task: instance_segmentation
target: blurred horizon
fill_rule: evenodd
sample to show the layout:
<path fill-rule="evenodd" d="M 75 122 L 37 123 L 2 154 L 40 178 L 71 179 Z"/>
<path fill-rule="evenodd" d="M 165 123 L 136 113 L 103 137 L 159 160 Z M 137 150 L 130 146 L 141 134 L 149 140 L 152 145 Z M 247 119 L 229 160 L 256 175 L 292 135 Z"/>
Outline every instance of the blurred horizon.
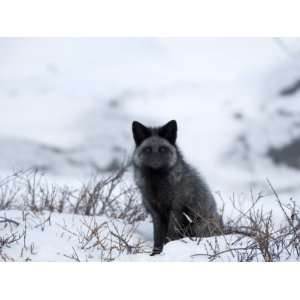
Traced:
<path fill-rule="evenodd" d="M 206 178 L 213 190 L 231 192 L 247 190 L 250 186 L 261 186 L 268 177 L 280 191 L 297 193 L 300 189 L 300 127 L 299 123 L 300 105 L 297 84 L 300 79 L 300 39 L 244 38 L 0 38 L 0 94 L 1 100 L 0 127 L 0 173 L 4 176 L 16 169 L 33 167 L 61 180 L 73 178 L 87 178 L 92 171 L 104 172 L 114 169 L 125 157 L 129 157 L 134 145 L 131 135 L 131 121 L 136 120 L 151 126 L 161 125 L 172 119 L 176 119 L 179 125 L 178 144 L 187 160 Z"/>

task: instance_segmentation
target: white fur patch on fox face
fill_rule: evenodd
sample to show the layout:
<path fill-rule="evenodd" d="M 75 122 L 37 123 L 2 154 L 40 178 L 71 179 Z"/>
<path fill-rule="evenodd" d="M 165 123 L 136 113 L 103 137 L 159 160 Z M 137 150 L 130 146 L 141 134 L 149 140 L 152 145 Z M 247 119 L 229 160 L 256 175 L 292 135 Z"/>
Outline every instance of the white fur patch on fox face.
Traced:
<path fill-rule="evenodd" d="M 177 161 L 177 151 L 174 145 L 170 144 L 167 140 L 157 135 L 155 135 L 145 139 L 136 149 L 133 155 L 133 161 L 136 166 L 141 167 L 146 167 L 154 169 L 169 168 L 173 167 Z"/>

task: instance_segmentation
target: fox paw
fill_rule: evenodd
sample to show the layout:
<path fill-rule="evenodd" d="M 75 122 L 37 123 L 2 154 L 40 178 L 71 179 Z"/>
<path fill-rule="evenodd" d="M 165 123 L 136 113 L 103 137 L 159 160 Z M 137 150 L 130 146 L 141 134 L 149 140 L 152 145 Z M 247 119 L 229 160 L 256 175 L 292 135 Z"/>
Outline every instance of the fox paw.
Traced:
<path fill-rule="evenodd" d="M 161 253 L 162 252 L 162 248 L 153 248 L 152 253 L 149 255 L 152 256 L 157 255 Z"/>

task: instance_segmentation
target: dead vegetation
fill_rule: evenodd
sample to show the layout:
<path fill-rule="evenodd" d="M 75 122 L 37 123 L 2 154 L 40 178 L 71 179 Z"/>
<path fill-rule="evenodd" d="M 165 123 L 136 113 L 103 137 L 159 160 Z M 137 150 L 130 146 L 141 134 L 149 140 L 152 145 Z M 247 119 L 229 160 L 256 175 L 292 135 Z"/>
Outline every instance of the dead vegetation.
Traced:
<path fill-rule="evenodd" d="M 292 260 L 300 260 L 300 228 L 299 209 L 292 197 L 288 203 L 283 203 L 279 197 L 271 182 L 267 180 L 270 192 L 269 196 L 272 196 L 275 200 L 277 208 L 276 210 L 283 218 L 274 215 L 274 210 L 264 208 L 262 201 L 268 196 L 258 192 L 257 196 L 251 193 L 251 202 L 249 207 L 243 208 L 234 197 L 230 199 L 235 214 L 234 218 L 228 218 L 222 228 L 218 228 L 220 234 L 210 238 L 205 241 L 205 252 L 193 254 L 193 257 L 200 256 L 205 256 L 211 261 L 219 260 L 234 261 L 242 261 L 246 262 L 253 261 L 261 261 L 270 262 Z M 198 243 L 203 242 L 201 238 L 196 238 Z"/>
<path fill-rule="evenodd" d="M 114 259 L 122 254 L 135 254 L 144 252 L 144 242 L 141 240 L 134 237 L 136 227 L 134 226 L 123 224 L 116 224 L 115 220 L 109 221 L 99 222 L 94 218 L 90 218 L 88 219 L 83 219 L 82 224 L 82 229 L 76 232 L 71 232 L 78 240 L 79 249 L 83 250 L 86 253 L 93 251 L 96 251 L 101 261 L 113 261 Z M 79 256 L 73 248 L 73 256 L 65 256 L 77 261 L 80 260 Z M 63 229 L 70 233 L 70 228 L 64 227 Z M 85 260 L 88 260 L 87 256 Z"/>
<path fill-rule="evenodd" d="M 0 211 L 11 210 L 22 210 L 22 222 L 0 216 L 0 225 L 14 227 L 18 227 L 21 222 L 23 231 L 18 234 L 12 229 L 8 235 L 2 236 L 0 226 L 0 258 L 5 261 L 14 260 L 5 255 L 4 249 L 11 247 L 17 243 L 22 243 L 20 257 L 27 261 L 31 259 L 26 257 L 27 253 L 34 254 L 35 246 L 26 242 L 28 217 L 31 225 L 43 231 L 47 225 L 51 225 L 51 213 L 60 213 L 74 214 L 83 216 L 82 230 L 73 233 L 73 229 L 63 226 L 64 230 L 78 239 L 79 249 L 88 251 L 92 249 L 97 250 L 100 254 L 100 260 L 111 261 L 123 253 L 132 254 L 142 252 L 142 241 L 134 239 L 133 235 L 137 224 L 147 216 L 141 204 L 138 200 L 138 195 L 135 187 L 129 185 L 125 179 L 128 165 L 124 165 L 118 170 L 105 176 L 95 176 L 87 183 L 78 188 L 71 188 L 67 186 L 59 186 L 48 183 L 44 175 L 35 170 L 16 172 L 12 175 L 0 181 Z M 72 246 L 72 253 L 63 255 L 75 261 L 82 261 L 76 249 Z M 111 221 L 98 224 L 96 217 L 106 216 Z M 49 213 L 47 217 L 42 216 L 45 211 Z M 123 223 L 116 226 L 116 222 Z"/>
<path fill-rule="evenodd" d="M 141 204 L 138 200 L 138 195 L 135 187 L 128 185 L 124 177 L 127 171 L 128 165 L 124 165 L 118 171 L 105 175 L 93 176 L 91 180 L 87 183 L 82 184 L 80 188 L 71 188 L 67 186 L 58 186 L 53 184 L 49 184 L 45 176 L 36 170 L 32 170 L 17 172 L 10 176 L 0 181 L 0 210 L 15 209 L 34 212 L 41 212 L 45 211 L 61 213 L 66 213 L 90 216 L 100 216 L 104 215 L 110 218 L 126 220 L 129 224 L 133 224 L 137 222 L 145 219 L 146 215 Z"/>
<path fill-rule="evenodd" d="M 145 246 L 143 241 L 136 238 L 135 234 L 137 225 L 146 218 L 146 214 L 139 200 L 139 196 L 134 186 L 128 186 L 127 173 L 127 165 L 117 171 L 103 176 L 95 176 L 87 183 L 78 188 L 48 184 L 46 178 L 35 170 L 17 172 L 6 178 L 0 180 L 0 211 L 13 210 L 22 211 L 22 220 L 14 220 L 2 214 L 0 218 L 0 261 L 11 261 L 15 259 L 8 256 L 6 250 L 21 244 L 19 256 L 24 260 L 31 260 L 32 255 L 36 254 L 36 246 L 27 239 L 28 224 L 43 231 L 52 224 L 51 217 L 52 213 L 64 213 L 82 215 L 82 222 L 79 230 L 66 226 L 62 226 L 63 232 L 77 239 L 77 247 L 70 246 L 70 252 L 63 255 L 73 261 L 87 261 L 92 253 L 96 253 L 98 259 L 102 261 L 112 261 L 123 253 L 132 254 L 145 252 Z M 299 209 L 293 199 L 283 203 L 271 183 L 267 181 L 269 194 L 251 192 L 251 200 L 248 208 L 235 197 L 231 197 L 232 216 L 224 218 L 224 226 L 218 227 L 219 234 L 207 238 L 189 237 L 194 242 L 199 244 L 199 253 L 194 253 L 193 257 L 203 256 L 210 261 L 265 261 L 300 260 L 300 226 Z M 275 216 L 274 210 L 264 208 L 263 202 L 266 197 L 273 197 L 277 207 Z M 98 221 L 100 216 L 105 216 L 107 221 Z M 278 218 L 278 211 L 282 218 Z M 81 255 L 86 252 L 86 256 Z"/>

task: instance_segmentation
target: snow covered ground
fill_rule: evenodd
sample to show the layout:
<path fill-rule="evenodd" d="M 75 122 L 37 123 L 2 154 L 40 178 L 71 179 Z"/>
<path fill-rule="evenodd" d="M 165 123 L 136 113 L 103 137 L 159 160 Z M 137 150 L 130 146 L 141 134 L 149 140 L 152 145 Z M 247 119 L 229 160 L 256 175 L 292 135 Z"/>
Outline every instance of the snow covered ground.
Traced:
<path fill-rule="evenodd" d="M 0 243 L 5 242 L 5 246 L 1 246 L 0 261 L 74 261 L 79 262 L 100 261 L 104 262 L 117 261 L 153 261 L 179 261 L 183 262 L 210 261 L 224 262 L 233 261 L 265 261 L 261 251 L 259 251 L 251 238 L 242 238 L 236 234 L 198 239 L 184 239 L 170 242 L 166 244 L 163 251 L 160 255 L 150 256 L 152 248 L 152 225 L 148 220 L 140 222 L 136 225 L 131 225 L 121 220 L 115 220 L 102 216 L 86 216 L 62 213 L 37 212 L 14 210 L 0 211 L 0 221 L 4 217 L 19 222 L 18 226 L 12 223 L 0 223 L 1 236 Z M 299 259 L 296 251 L 280 251 L 280 257 L 273 256 L 273 260 L 280 261 L 295 261 Z"/>
<path fill-rule="evenodd" d="M 299 121 L 300 105 L 298 91 L 287 96 L 281 91 L 293 85 L 300 77 L 300 42 L 296 39 L 205 39 L 120 38 L 46 39 L 2 39 L 0 41 L 0 173 L 2 178 L 10 174 L 15 170 L 33 167 L 45 172 L 49 180 L 61 184 L 78 184 L 89 179 L 91 174 L 105 172 L 116 169 L 119 163 L 130 156 L 133 146 L 131 134 L 131 121 L 137 120 L 148 125 L 159 125 L 175 118 L 179 123 L 178 143 L 187 160 L 195 166 L 207 180 L 213 191 L 221 193 L 226 205 L 230 208 L 229 199 L 234 193 L 247 204 L 250 196 L 250 189 L 270 193 L 265 180 L 270 180 L 284 201 L 292 197 L 300 205 L 300 156 L 296 147 L 283 157 L 281 149 L 300 139 Z M 44 232 L 38 233 L 40 229 L 33 229 L 28 244 L 34 243 L 39 256 L 29 255 L 32 260 L 67 260 L 66 255 L 72 255 L 72 238 L 68 239 L 62 228 L 53 224 Z M 168 244 L 160 260 L 185 260 L 198 250 L 195 244 L 179 241 Z M 80 226 L 83 216 L 54 215 L 54 224 L 65 221 L 73 229 Z M 143 251 L 148 251 L 151 244 L 151 227 L 148 223 L 147 235 L 135 233 L 146 245 Z M 274 208 L 274 197 L 265 197 L 264 206 Z M 143 253 L 121 259 L 140 260 L 147 259 Z M 100 253 L 88 253 L 90 260 L 99 260 Z M 21 219 L 20 212 L 0 211 Z M 20 248 L 11 249 L 14 257 L 19 257 Z M 76 250 L 85 261 L 86 252 L 80 254 L 77 246 Z M 219 206 L 224 203 L 216 196 Z M 225 213 L 230 214 L 230 209 L 225 209 Z"/>

